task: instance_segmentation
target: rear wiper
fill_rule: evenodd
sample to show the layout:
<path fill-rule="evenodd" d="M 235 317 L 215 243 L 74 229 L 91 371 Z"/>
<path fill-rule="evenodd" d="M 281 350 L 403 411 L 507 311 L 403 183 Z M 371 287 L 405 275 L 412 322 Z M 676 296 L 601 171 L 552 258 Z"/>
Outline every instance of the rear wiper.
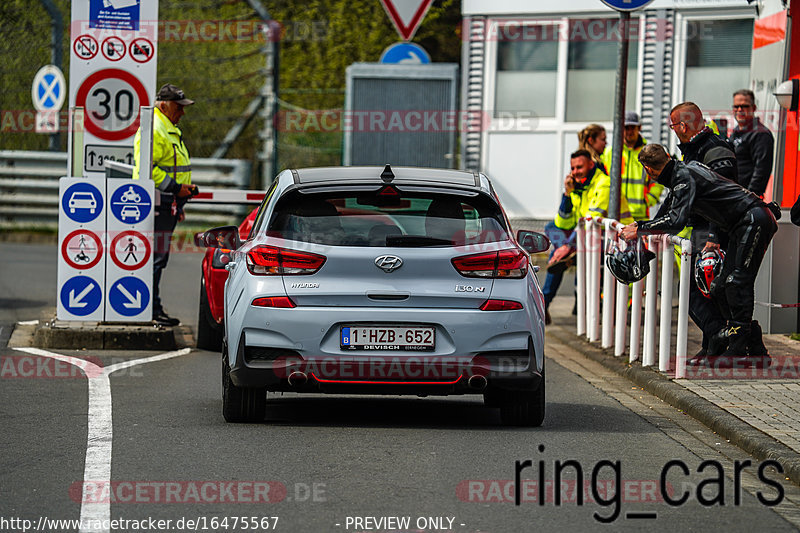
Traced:
<path fill-rule="evenodd" d="M 454 242 L 450 240 L 418 235 L 397 235 L 393 236 L 387 236 L 386 240 L 387 246 L 408 247 L 444 246 L 453 246 Z"/>

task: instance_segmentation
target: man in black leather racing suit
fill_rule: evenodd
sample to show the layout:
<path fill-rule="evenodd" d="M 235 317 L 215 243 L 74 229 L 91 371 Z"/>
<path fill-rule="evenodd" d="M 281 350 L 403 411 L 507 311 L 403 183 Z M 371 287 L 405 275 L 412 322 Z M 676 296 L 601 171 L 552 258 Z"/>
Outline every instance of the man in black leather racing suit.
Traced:
<path fill-rule="evenodd" d="M 752 355 L 748 351 L 754 302 L 754 284 L 762 259 L 777 228 L 775 216 L 768 206 L 756 195 L 730 180 L 726 179 L 699 162 L 685 163 L 671 159 L 662 145 L 652 144 L 646 146 L 638 156 L 649 176 L 671 189 L 664 208 L 653 220 L 636 222 L 623 228 L 622 236 L 627 239 L 637 238 L 638 233 L 673 233 L 681 230 L 692 216 L 703 218 L 710 223 L 709 240 L 704 247 L 713 248 L 720 246 L 715 237 L 719 229 L 729 235 L 729 243 L 722 273 L 711 285 L 711 291 L 728 321 L 725 331 L 729 346 L 720 356 L 706 356 L 707 361 L 718 366 L 729 365 L 767 367 L 770 359 L 766 352 Z"/>

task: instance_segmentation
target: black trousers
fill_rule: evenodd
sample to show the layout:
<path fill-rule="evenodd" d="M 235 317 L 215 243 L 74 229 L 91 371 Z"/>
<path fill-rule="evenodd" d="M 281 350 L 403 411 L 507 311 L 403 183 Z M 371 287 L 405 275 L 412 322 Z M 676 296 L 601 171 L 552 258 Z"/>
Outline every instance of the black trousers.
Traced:
<path fill-rule="evenodd" d="M 153 311 L 154 317 L 163 311 L 160 295 L 159 286 L 162 273 L 166 267 L 168 262 L 171 243 L 173 233 L 178 220 L 178 214 L 173 215 L 168 205 L 166 210 L 156 209 L 154 220 L 154 240 L 153 263 Z"/>
<path fill-rule="evenodd" d="M 766 206 L 757 206 L 750 209 L 743 218 L 730 232 L 730 238 L 721 276 L 713 281 L 711 289 L 712 295 L 719 304 L 723 313 L 735 322 L 751 324 L 754 306 L 754 285 L 761 263 L 772 238 L 777 230 L 777 224 L 773 215 Z"/>

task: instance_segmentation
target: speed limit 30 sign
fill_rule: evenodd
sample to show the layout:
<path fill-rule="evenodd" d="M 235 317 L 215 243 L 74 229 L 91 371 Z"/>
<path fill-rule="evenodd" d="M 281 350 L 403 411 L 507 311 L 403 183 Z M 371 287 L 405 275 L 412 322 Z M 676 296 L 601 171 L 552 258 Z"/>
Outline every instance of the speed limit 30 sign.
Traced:
<path fill-rule="evenodd" d="M 149 97 L 143 84 L 135 75 L 120 69 L 105 69 L 96 72 L 89 76 L 77 90 L 75 106 L 84 108 L 84 124 L 86 131 L 103 140 L 112 141 L 122 140 L 134 136 L 139 126 L 139 107 L 149 105 Z"/>

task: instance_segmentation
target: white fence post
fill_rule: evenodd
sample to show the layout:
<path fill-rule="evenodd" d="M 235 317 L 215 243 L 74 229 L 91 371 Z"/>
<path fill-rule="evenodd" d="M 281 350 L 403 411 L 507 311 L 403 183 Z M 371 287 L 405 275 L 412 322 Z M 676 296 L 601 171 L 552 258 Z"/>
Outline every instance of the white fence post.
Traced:
<path fill-rule="evenodd" d="M 664 234 L 661 238 L 662 258 L 661 297 L 659 359 L 659 371 L 666 372 L 670 369 L 671 348 L 673 281 L 674 249 L 669 235 Z"/>
<path fill-rule="evenodd" d="M 603 284 L 602 321 L 602 334 L 601 347 L 606 348 L 612 346 L 612 342 L 614 322 L 614 310 L 615 294 L 614 287 L 616 280 L 607 265 L 604 255 L 603 250 L 599 250 L 602 268 L 604 273 Z M 603 219 L 603 226 L 605 230 L 604 243 L 604 250 L 608 251 L 612 235 L 616 236 L 616 230 L 612 228 L 612 220 L 608 219 Z"/>
<path fill-rule="evenodd" d="M 631 325 L 630 344 L 629 361 L 632 362 L 638 360 L 641 353 L 641 340 L 642 308 L 642 294 L 644 279 L 634 283 L 632 289 L 631 314 Z"/>
<path fill-rule="evenodd" d="M 599 284 L 600 272 L 600 229 L 593 219 L 589 223 L 588 239 L 587 246 L 589 250 L 588 256 L 589 260 L 588 267 L 589 281 L 589 308 L 587 314 L 588 324 L 589 340 L 593 342 L 599 340 L 600 312 L 599 298 L 600 294 Z"/>
<path fill-rule="evenodd" d="M 651 235 L 648 239 L 649 250 L 656 252 L 656 256 L 650 261 L 650 272 L 646 279 L 645 314 L 644 329 L 643 366 L 653 366 L 655 363 L 655 342 L 656 326 L 657 272 L 658 260 L 657 256 L 658 246 L 658 238 Z"/>
<path fill-rule="evenodd" d="M 616 298 L 615 341 L 615 348 L 614 350 L 615 356 L 621 356 L 625 350 L 625 342 L 627 326 L 628 298 L 629 288 L 627 284 L 616 282 Z"/>
<path fill-rule="evenodd" d="M 677 332 L 676 371 L 676 378 L 685 378 L 686 374 L 686 363 L 688 332 L 688 323 L 689 283 L 692 283 L 691 276 L 692 269 L 691 260 L 692 248 L 690 239 L 680 239 L 681 251 L 681 264 L 679 288 L 679 302 Z"/>
<path fill-rule="evenodd" d="M 585 222 L 579 219 L 576 229 L 576 239 L 577 253 L 576 258 L 577 268 L 576 279 L 577 301 L 577 335 L 582 335 L 586 334 L 586 303 L 587 295 L 586 280 L 587 264 L 586 235 Z"/>

